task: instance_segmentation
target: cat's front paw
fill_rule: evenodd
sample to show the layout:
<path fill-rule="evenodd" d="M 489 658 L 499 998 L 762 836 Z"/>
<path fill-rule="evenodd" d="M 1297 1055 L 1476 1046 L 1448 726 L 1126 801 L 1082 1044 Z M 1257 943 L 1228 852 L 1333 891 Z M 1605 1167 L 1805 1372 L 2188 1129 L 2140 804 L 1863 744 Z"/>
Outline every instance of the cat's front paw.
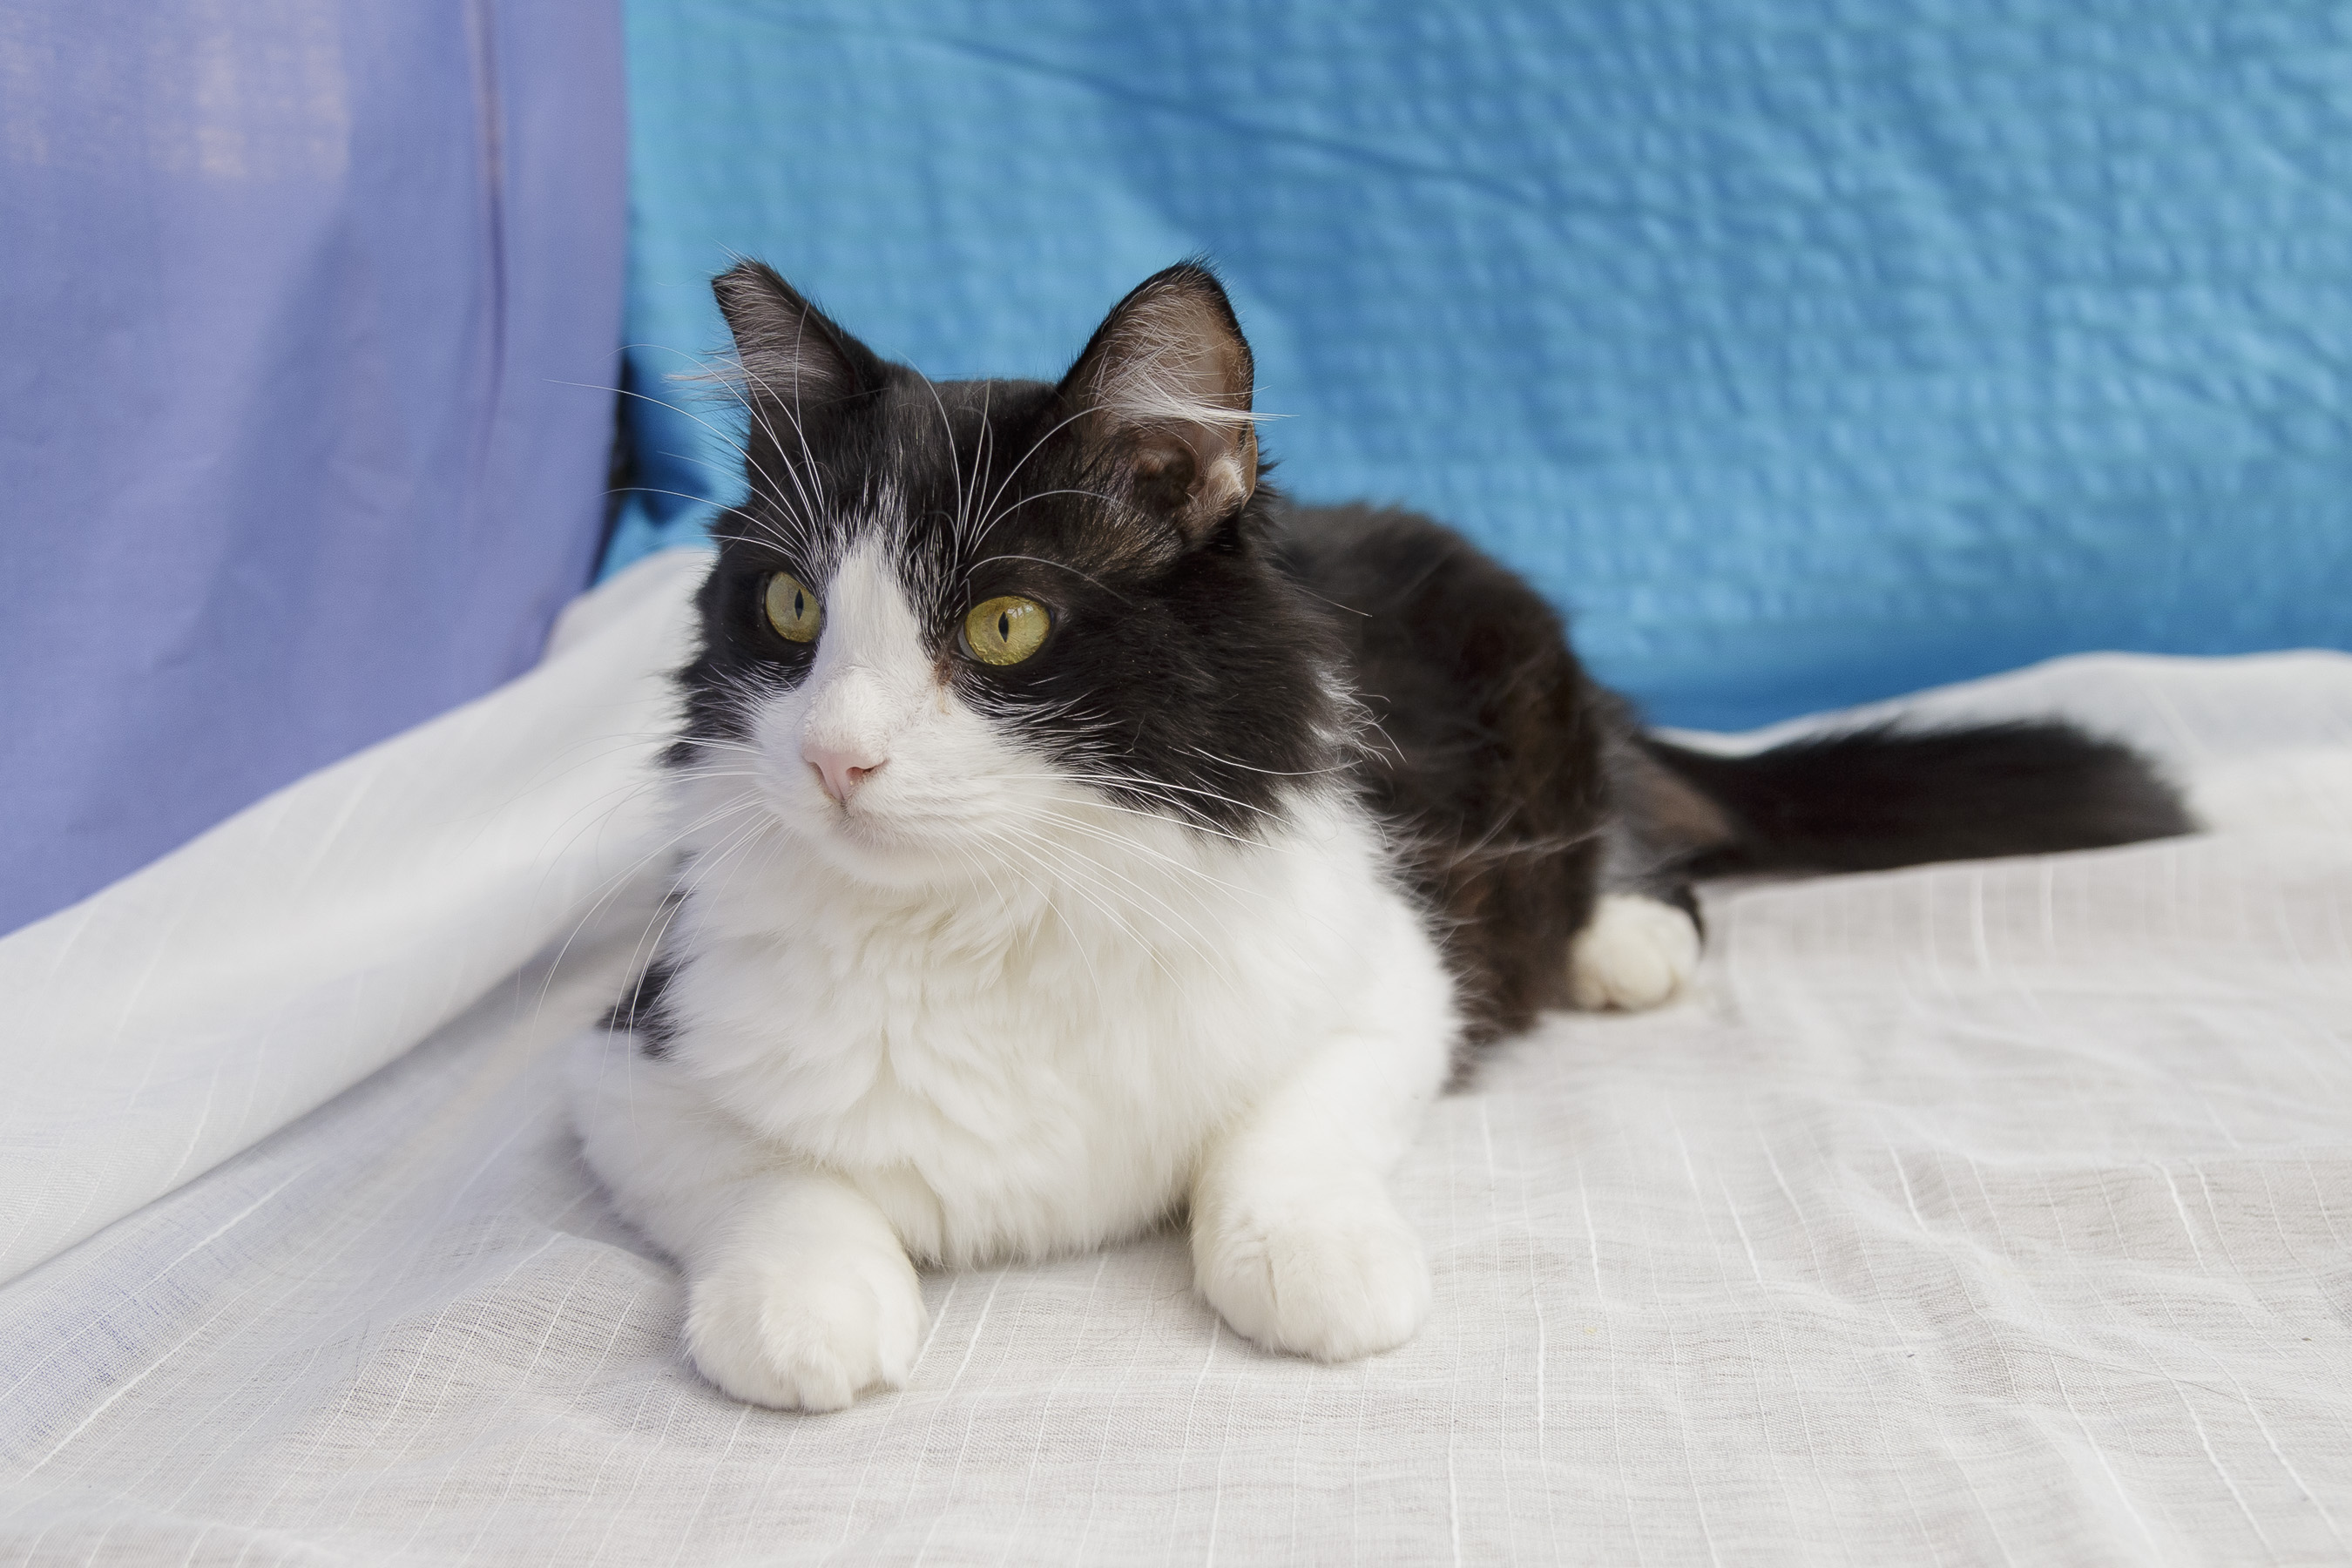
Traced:
<path fill-rule="evenodd" d="M 915 1272 L 904 1256 L 863 1253 L 838 1258 L 734 1257 L 721 1260 L 691 1280 L 685 1337 L 689 1354 L 705 1377 L 733 1397 L 776 1408 L 830 1411 L 847 1407 L 860 1393 L 877 1386 L 901 1387 L 913 1368 L 927 1315 Z"/>
<path fill-rule="evenodd" d="M 1197 1284 L 1207 1300 L 1238 1333 L 1269 1348 L 1337 1363 L 1391 1350 L 1412 1337 L 1429 1313 L 1431 1281 L 1418 1237 L 1383 1195 L 1361 1194 L 1314 1203 L 1196 1214 L 1192 1239 Z"/>
<path fill-rule="evenodd" d="M 1615 1009 L 1636 1011 L 1656 1007 L 1674 998 L 1696 970 L 1701 943 L 1696 925 L 1685 910 L 1658 900 L 1635 895 L 1608 893 L 1599 899 L 1588 924 L 1571 940 L 1570 953 L 1571 997 L 1578 1007 L 1589 1010 Z"/>

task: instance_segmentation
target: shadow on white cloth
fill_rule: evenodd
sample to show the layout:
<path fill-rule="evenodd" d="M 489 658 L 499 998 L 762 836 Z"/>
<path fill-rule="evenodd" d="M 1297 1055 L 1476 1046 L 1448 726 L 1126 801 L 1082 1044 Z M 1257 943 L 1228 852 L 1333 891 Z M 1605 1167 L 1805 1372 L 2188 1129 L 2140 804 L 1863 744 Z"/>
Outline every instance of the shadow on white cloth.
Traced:
<path fill-rule="evenodd" d="M 2154 749 L 2191 785 L 2211 833 L 2121 850 L 1717 889 L 1706 902 L 1713 940 L 1693 999 L 1648 1017 L 1564 1017 L 1496 1053 L 1472 1089 L 1442 1103 L 1398 1184 L 1436 1260 L 1436 1311 L 1405 1350 L 1340 1369 L 1261 1355 L 1192 1300 L 1184 1253 L 1166 1237 L 1053 1264 L 926 1279 L 936 1323 L 908 1390 L 819 1418 L 736 1405 L 682 1362 L 673 1272 L 610 1215 L 565 1130 L 551 1048 L 610 1003 L 655 917 L 664 835 L 645 790 L 697 560 L 649 561 L 576 606 L 542 668 L 488 698 L 298 784 L 97 899 L 0 942 L 6 1093 L 0 1181 L 0 1552 L 25 1563 L 589 1563 L 1240 1561 L 1938 1563 L 2352 1560 L 2352 657 L 2078 658 L 1899 704 L 1937 718 L 2063 711 Z"/>

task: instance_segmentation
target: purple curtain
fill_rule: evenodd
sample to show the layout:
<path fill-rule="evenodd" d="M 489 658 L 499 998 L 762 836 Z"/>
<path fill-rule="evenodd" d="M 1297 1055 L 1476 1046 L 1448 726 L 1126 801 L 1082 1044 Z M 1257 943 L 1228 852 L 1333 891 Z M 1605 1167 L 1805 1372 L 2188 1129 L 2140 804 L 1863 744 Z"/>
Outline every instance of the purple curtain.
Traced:
<path fill-rule="evenodd" d="M 555 610 L 589 579 L 602 528 L 625 264 L 625 134 L 618 0 L 35 0 L 0 11 L 0 931 L 81 899 L 283 784 L 489 689 L 533 661 Z"/>

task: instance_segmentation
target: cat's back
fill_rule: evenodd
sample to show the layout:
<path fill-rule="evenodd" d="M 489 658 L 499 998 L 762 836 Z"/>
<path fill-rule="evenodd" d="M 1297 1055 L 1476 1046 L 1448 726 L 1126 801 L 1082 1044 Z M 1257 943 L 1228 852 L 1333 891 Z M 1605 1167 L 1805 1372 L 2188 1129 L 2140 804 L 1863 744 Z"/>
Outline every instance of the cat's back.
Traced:
<path fill-rule="evenodd" d="M 1588 916 L 1608 805 L 1602 748 L 1625 727 L 1621 706 L 1583 674 L 1559 614 L 1524 581 L 1442 522 L 1405 510 L 1352 506 L 1286 509 L 1276 524 L 1277 556 L 1297 583 L 1323 604 L 1351 659 L 1351 680 L 1375 727 L 1364 768 L 1367 798 L 1389 827 L 1420 894 L 1456 932 L 1448 949 L 1463 981 L 1474 1039 L 1515 1031 L 1545 1006 L 1565 1005 L 1565 946 Z"/>
<path fill-rule="evenodd" d="M 1570 647 L 1561 617 L 1528 584 L 1452 529 L 1421 513 L 1358 505 L 1286 508 L 1277 522 L 1276 552 L 1287 573 L 1326 606 L 1350 656 L 1354 683 L 1379 726 L 1383 773 L 1407 798 L 1403 805 L 1465 822 L 1507 805 L 1495 791 L 1598 768 L 1597 737 L 1614 707 L 1587 679 Z M 1511 766 L 1513 758 L 1528 759 L 1538 771 L 1532 777 Z"/>

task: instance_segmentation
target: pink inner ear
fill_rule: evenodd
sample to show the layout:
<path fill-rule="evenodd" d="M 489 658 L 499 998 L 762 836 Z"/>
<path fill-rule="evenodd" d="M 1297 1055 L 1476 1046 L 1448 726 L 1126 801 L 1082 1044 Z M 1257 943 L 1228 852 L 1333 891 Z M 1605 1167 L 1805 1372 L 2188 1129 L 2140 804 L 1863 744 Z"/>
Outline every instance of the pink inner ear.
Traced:
<path fill-rule="evenodd" d="M 1127 466 L 1129 498 L 1138 504 L 1167 515 L 1188 538 L 1196 538 L 1236 510 L 1254 492 L 1257 468 L 1255 435 L 1247 426 L 1160 424 L 1130 428 L 1113 437 L 1115 459 Z"/>
<path fill-rule="evenodd" d="M 1245 502 L 1255 491 L 1257 474 L 1256 446 L 1254 430 L 1247 426 L 1213 431 L 1219 439 L 1212 448 L 1195 444 L 1196 476 L 1192 488 L 1192 511 L 1198 516 L 1187 521 L 1203 527 L 1225 518 Z"/>
<path fill-rule="evenodd" d="M 1080 376 L 1095 402 L 1094 436 L 1129 447 L 1139 494 L 1160 490 L 1179 528 L 1193 536 L 1230 515 L 1255 492 L 1258 460 L 1250 406 L 1253 367 L 1247 345 L 1232 328 L 1221 300 L 1202 291 L 1214 283 L 1178 281 L 1155 289 L 1149 285 L 1119 307 L 1098 337 Z M 1170 493 L 1179 466 L 1185 469 L 1181 491 Z"/>

